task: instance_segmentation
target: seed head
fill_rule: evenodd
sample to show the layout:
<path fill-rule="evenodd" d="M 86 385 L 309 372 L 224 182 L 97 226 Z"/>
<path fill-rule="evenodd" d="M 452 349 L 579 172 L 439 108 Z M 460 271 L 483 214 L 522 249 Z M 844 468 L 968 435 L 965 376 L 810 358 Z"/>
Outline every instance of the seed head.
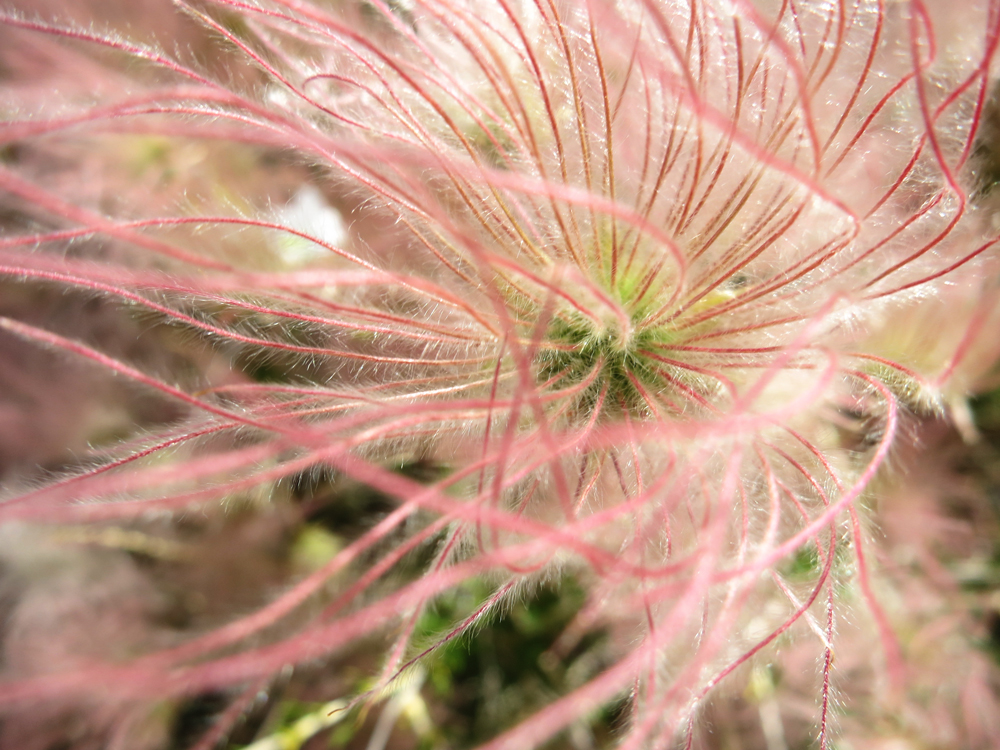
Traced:
<path fill-rule="evenodd" d="M 2 331 L 92 362 L 114 377 L 157 392 L 185 413 L 95 448 L 95 464 L 9 498 L 0 511 L 10 521 L 134 525 L 237 505 L 339 514 L 374 492 L 382 515 L 340 528 L 322 564 L 251 614 L 237 613 L 218 628 L 181 632 L 167 651 L 152 637 L 146 655 L 107 670 L 123 701 L 251 685 L 293 664 L 345 653 L 376 633 L 386 642 L 371 699 L 433 652 L 419 642 L 426 614 L 446 593 L 486 585 L 485 598 L 428 640 L 443 646 L 538 586 L 571 576 L 587 590 L 586 602 L 551 652 L 570 651 L 586 631 L 610 634 L 606 654 L 578 673 L 571 690 L 483 746 L 531 748 L 625 695 L 631 706 L 622 748 L 693 746 L 703 705 L 725 684 L 769 657 L 777 643 L 796 633 L 820 653 L 813 726 L 827 749 L 837 612 L 851 598 L 871 614 L 889 679 L 902 675 L 899 647 L 871 587 L 861 515 L 904 425 L 927 413 L 947 414 L 996 359 L 983 337 L 993 319 L 996 229 L 989 220 L 988 152 L 978 127 L 990 105 L 990 72 L 1000 32 L 996 3 L 971 3 L 956 21 L 939 22 L 949 10 L 917 0 L 621 2 L 346 2 L 333 7 L 307 0 L 176 2 L 218 49 L 211 65 L 99 32 L 10 12 L 0 14 L 12 50 L 44 38 L 54 63 L 29 86 L 8 86 L 0 183 L 15 216 L 0 243 L 0 273 L 33 287 L 54 286 L 118 304 L 160 336 L 152 347 L 181 352 L 175 371 L 153 373 L 144 358 L 15 314 L 0 317 Z M 7 702 L 66 699 L 102 670 L 83 666 L 48 677 L 44 668 L 0 686 Z M 65 93 L 56 103 L 35 95 L 56 81 Z M 328 484 L 330 497 L 302 489 Z"/>

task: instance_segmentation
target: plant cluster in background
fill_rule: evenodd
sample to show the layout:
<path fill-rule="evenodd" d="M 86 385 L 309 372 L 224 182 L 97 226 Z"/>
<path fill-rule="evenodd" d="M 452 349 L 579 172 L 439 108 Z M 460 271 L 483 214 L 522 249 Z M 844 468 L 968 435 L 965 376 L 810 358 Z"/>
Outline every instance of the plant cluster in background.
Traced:
<path fill-rule="evenodd" d="M 15 4 L 0 11 L 0 564 L 3 748 L 457 748 L 990 748 L 1000 743 L 1000 562 L 997 381 L 998 111 L 994 91 L 1000 3 L 860 0 L 532 0 L 456 1 L 184 0 Z"/>

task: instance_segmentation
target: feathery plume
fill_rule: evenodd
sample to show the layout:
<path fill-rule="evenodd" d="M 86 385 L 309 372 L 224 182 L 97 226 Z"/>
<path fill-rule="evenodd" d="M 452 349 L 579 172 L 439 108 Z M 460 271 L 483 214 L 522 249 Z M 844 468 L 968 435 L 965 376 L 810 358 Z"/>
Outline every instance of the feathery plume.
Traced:
<path fill-rule="evenodd" d="M 341 519 L 320 562 L 258 597 L 116 650 L 26 664 L 0 686 L 4 706 L 96 701 L 95 721 L 153 699 L 257 686 L 290 666 L 340 655 L 377 636 L 384 650 L 368 694 L 333 698 L 376 698 L 414 674 L 426 655 L 566 576 L 581 583 L 585 601 L 547 654 L 565 657 L 589 631 L 609 633 L 605 660 L 582 670 L 571 690 L 484 743 L 488 749 L 535 747 L 611 702 L 629 699 L 617 742 L 625 749 L 698 745 L 700 712 L 720 685 L 749 673 L 794 633 L 816 653 L 814 733 L 829 748 L 841 594 L 880 633 L 880 674 L 892 691 L 906 686 L 903 654 L 874 588 L 866 506 L 906 427 L 922 417 L 964 415 L 964 399 L 996 362 L 995 242 L 985 121 L 1000 20 L 997 2 L 970 3 L 960 11 L 920 0 L 520 2 L 313 3 L 303 0 L 175 2 L 210 40 L 184 25 L 190 49 L 222 48 L 210 58 L 15 10 L 0 14 L 9 57 L 0 184 L 8 208 L 0 250 L 5 287 L 63 294 L 118 313 L 141 346 L 30 315 L 31 303 L 0 316 L 3 340 L 58 353 L 54 370 L 88 361 L 131 400 L 158 394 L 156 414 L 119 413 L 114 431 L 73 471 L 9 493 L 0 510 L 7 528 L 146 556 L 158 564 L 191 554 L 183 520 L 202 513 L 201 546 L 260 548 L 325 513 Z M 425 614 L 474 580 L 483 594 L 449 623 L 428 633 Z M 62 410 L 58 376 L 38 375 L 36 408 L 48 420 Z M 359 491 L 380 497 L 381 511 L 352 529 L 346 509 Z M 116 555 L 123 579 L 137 574 Z"/>

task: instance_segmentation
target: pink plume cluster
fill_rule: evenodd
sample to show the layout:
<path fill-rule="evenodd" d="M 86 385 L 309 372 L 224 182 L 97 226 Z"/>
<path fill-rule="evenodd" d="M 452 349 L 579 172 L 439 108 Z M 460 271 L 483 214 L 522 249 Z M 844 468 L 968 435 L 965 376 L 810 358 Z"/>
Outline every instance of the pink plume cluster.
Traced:
<path fill-rule="evenodd" d="M 907 473 L 929 460 L 907 444 L 950 421 L 972 441 L 967 395 L 985 387 L 999 355 L 995 184 L 1000 170 L 992 76 L 1000 30 L 1000 3 L 863 0 L 413 1 L 175 0 L 176 10 L 150 3 L 146 28 L 116 29 L 114 13 L 90 24 L 83 6 L 0 11 L 0 206 L 2 396 L 0 442 L 7 484 L 0 508 L 5 564 L 14 571 L 0 707 L 11 714 L 4 746 L 166 747 L 151 705 L 211 691 L 237 696 L 198 748 L 220 743 L 261 686 L 290 668 L 347 661 L 374 638 L 380 644 L 366 692 L 338 682 L 329 698 L 371 706 L 406 683 L 436 649 L 500 618 L 516 603 L 569 577 L 583 585 L 586 600 L 546 656 L 559 660 L 593 631 L 608 634 L 602 657 L 580 671 L 569 689 L 481 745 L 520 750 L 576 734 L 603 705 L 628 702 L 613 743 L 623 748 L 717 747 L 729 695 L 759 707 L 761 748 L 833 746 L 835 709 L 863 695 L 901 716 L 897 748 L 924 747 L 908 731 L 973 748 L 1000 742 L 989 658 L 968 652 L 974 681 L 933 720 L 907 713 L 917 679 L 897 599 L 909 584 L 877 575 L 882 528 L 891 541 L 913 493 L 931 511 L 942 472 Z M 360 491 L 383 500 L 359 525 L 330 526 L 320 555 L 302 553 L 316 513 L 342 514 Z M 424 615 L 473 582 L 488 593 L 442 629 L 428 635 Z M 795 698 L 776 704 L 772 664 L 784 664 Z M 918 548 L 935 546 L 936 519 Z"/>

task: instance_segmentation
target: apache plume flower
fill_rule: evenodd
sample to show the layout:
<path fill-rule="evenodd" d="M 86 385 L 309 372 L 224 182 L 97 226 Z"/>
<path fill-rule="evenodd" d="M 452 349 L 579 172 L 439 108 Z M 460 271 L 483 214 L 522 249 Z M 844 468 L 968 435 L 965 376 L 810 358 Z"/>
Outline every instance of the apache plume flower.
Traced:
<path fill-rule="evenodd" d="M 945 23 L 924 2 L 598 2 L 345 4 L 336 10 L 301 0 L 215 1 L 178 5 L 226 45 L 222 65 L 204 65 L 111 35 L 10 12 L 2 15 L 10 50 L 40 44 L 33 79 L 58 83 L 57 103 L 11 74 L 0 183 L 13 210 L 2 242 L 0 272 L 34 287 L 54 286 L 120 304 L 148 329 L 146 346 L 198 352 L 160 378 L 142 359 L 13 315 L 0 318 L 4 332 L 90 361 L 187 409 L 184 416 L 94 451 L 92 465 L 9 497 L 0 508 L 7 523 L 55 524 L 75 537 L 169 558 L 180 533 L 161 519 L 264 500 L 279 509 L 321 484 L 357 482 L 394 499 L 384 515 L 260 609 L 136 645 L 131 654 L 25 669 L 0 688 L 7 705 L 70 700 L 100 678 L 109 705 L 257 684 L 291 665 L 342 652 L 378 632 L 392 636 L 375 684 L 381 690 L 425 657 L 420 618 L 441 595 L 474 579 L 489 583 L 489 595 L 432 638 L 432 650 L 539 586 L 568 574 L 585 584 L 586 603 L 550 653 L 568 652 L 591 629 L 613 633 L 608 663 L 593 666 L 570 692 L 486 744 L 490 748 L 532 748 L 621 695 L 632 701 L 623 748 L 695 743 L 700 709 L 718 685 L 798 630 L 820 655 L 814 725 L 827 748 L 839 588 L 855 590 L 881 636 L 884 673 L 897 688 L 904 668 L 894 635 L 872 589 L 861 507 L 910 415 L 950 414 L 996 358 L 982 334 L 995 319 L 991 282 L 996 231 L 985 217 L 990 177 L 977 129 L 988 103 L 1000 8 L 984 2 Z"/>

